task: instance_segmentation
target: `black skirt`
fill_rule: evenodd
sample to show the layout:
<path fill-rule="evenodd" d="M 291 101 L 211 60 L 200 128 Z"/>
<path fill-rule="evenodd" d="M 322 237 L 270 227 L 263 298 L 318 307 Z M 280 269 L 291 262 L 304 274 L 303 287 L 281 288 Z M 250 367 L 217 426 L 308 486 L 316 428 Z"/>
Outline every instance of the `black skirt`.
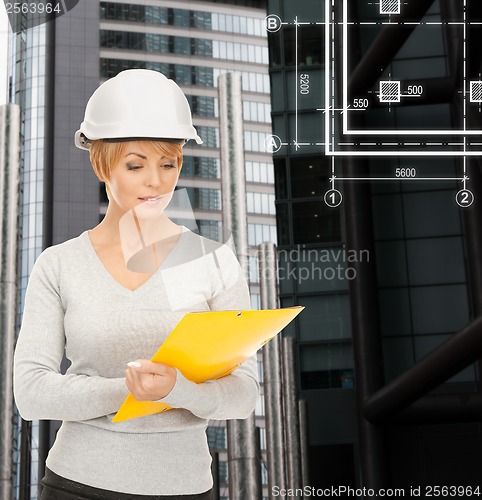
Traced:
<path fill-rule="evenodd" d="M 97 488 L 85 485 L 59 476 L 47 468 L 41 483 L 43 487 L 40 500 L 213 500 L 212 490 L 200 494 L 188 495 L 139 495 L 116 492 Z"/>

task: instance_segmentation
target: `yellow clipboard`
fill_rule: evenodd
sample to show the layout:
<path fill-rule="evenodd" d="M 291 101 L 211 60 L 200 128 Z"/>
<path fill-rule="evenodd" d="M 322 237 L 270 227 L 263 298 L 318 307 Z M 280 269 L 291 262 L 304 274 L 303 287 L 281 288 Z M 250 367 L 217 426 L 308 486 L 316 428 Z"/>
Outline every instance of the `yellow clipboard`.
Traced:
<path fill-rule="evenodd" d="M 194 312 L 188 313 L 184 316 L 152 358 L 152 362 L 160 362 L 179 369 L 186 378 L 197 383 L 220 378 L 229 374 L 256 352 L 291 322 L 305 308 L 302 306 L 288 308 L 264 310 L 222 311 Z M 162 412 L 172 408 L 166 404 L 161 402 L 137 401 L 130 393 L 112 420 L 117 422 Z"/>

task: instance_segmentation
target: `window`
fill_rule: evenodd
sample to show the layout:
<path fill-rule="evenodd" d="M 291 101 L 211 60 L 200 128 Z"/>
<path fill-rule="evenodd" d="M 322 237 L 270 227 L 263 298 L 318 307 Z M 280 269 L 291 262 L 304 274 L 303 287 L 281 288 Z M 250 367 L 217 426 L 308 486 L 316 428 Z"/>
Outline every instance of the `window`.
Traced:
<path fill-rule="evenodd" d="M 220 160 L 216 158 L 195 157 L 191 156 L 184 156 L 183 161 L 183 166 L 181 172 L 181 177 L 185 176 L 209 178 L 220 178 Z"/>
<path fill-rule="evenodd" d="M 248 101 L 243 101 L 243 114 L 244 120 L 249 121 L 271 123 L 271 109 L 269 103 L 263 103 Z"/>
<path fill-rule="evenodd" d="M 266 450 L 267 448 L 267 447 L 266 428 L 260 428 L 260 449 L 262 450 Z"/>
<path fill-rule="evenodd" d="M 256 416 L 263 416 L 265 415 L 265 411 L 264 398 L 260 397 L 257 400 L 254 412 Z"/>
<path fill-rule="evenodd" d="M 318 243 L 337 242 L 341 241 L 340 210 L 329 208 L 322 200 L 314 202 L 292 203 L 294 244 Z"/>
<path fill-rule="evenodd" d="M 169 17 L 172 18 L 173 22 L 169 24 L 174 24 L 175 26 L 188 27 L 190 26 L 190 14 L 189 10 L 179 9 L 174 8 L 176 9 L 169 9 Z"/>
<path fill-rule="evenodd" d="M 259 283 L 259 277 L 258 258 L 255 256 L 249 256 L 249 279 L 250 283 Z"/>
<path fill-rule="evenodd" d="M 246 192 L 247 206 L 247 211 L 250 213 L 270 214 L 273 215 L 275 214 L 275 198 L 273 194 L 265 193 L 258 193 Z"/>
<path fill-rule="evenodd" d="M 300 374 L 301 390 L 317 389 L 340 388 L 352 388 L 354 384 L 353 351 L 351 342 L 330 342 L 330 343 L 314 345 L 300 345 Z"/>
<path fill-rule="evenodd" d="M 218 128 L 203 126 L 198 126 L 197 129 L 198 135 L 203 139 L 203 144 L 199 145 L 201 147 L 219 148 L 219 130 Z"/>
<path fill-rule="evenodd" d="M 233 42 L 213 41 L 212 44 L 212 54 L 214 58 L 217 58 L 231 60 L 240 60 L 244 62 L 248 62 L 261 64 L 263 63 L 267 64 L 268 62 L 267 48 L 260 45 L 255 45 L 241 44 Z"/>
<path fill-rule="evenodd" d="M 190 39 L 186 37 L 182 37 L 172 36 L 170 42 L 170 46 L 174 48 L 169 52 L 173 52 L 176 54 L 180 54 L 189 55 L 192 53 L 191 46 L 191 41 L 195 42 L 194 39 Z"/>
<path fill-rule="evenodd" d="M 300 342 L 328 340 L 347 341 L 351 340 L 351 316 L 348 293 L 330 293 L 326 295 L 310 296 L 303 297 L 303 304 L 305 308 L 303 316 L 299 318 L 300 336 Z M 323 288 L 330 292 L 339 287 L 333 286 L 328 282 L 336 282 L 338 275 L 330 271 L 338 266 L 338 262 L 320 262 L 316 257 L 309 262 L 303 256 L 301 250 L 298 261 L 290 263 L 288 259 L 282 264 L 286 268 L 290 265 L 295 266 L 298 272 L 303 266 L 306 270 L 310 270 L 311 279 L 317 281 L 323 281 L 327 284 Z M 318 252 L 318 250 L 311 249 L 303 252 Z M 321 273 L 317 273 L 316 269 L 322 269 Z M 340 283 L 345 288 L 349 285 Z M 322 272 L 328 269 L 330 272 Z M 318 289 L 321 288 L 318 282 Z"/>
<path fill-rule="evenodd" d="M 174 69 L 174 80 L 180 85 L 190 85 L 192 81 L 192 74 L 191 67 L 186 65 L 176 64 L 173 69 Z"/>
<path fill-rule="evenodd" d="M 194 67 L 194 72 L 192 82 L 193 85 L 206 86 L 210 86 L 210 87 L 214 86 L 214 82 L 213 69 L 211 68 L 199 67 Z"/>
<path fill-rule="evenodd" d="M 216 103 L 217 100 L 213 97 L 199 96 L 194 96 L 188 95 L 187 98 L 191 107 L 192 112 L 194 115 L 203 116 L 215 117 L 217 108 Z"/>
<path fill-rule="evenodd" d="M 202 220 L 198 220 L 197 223 L 199 228 L 199 232 L 201 236 L 205 237 L 214 241 L 221 242 L 221 221 Z"/>
<path fill-rule="evenodd" d="M 197 66 L 162 63 L 154 61 L 141 61 L 133 59 L 114 59 L 102 58 L 101 63 L 101 77 L 109 78 L 126 69 L 152 69 L 161 72 L 181 85 L 194 85 L 211 87 L 216 86 L 218 76 L 227 70 Z M 269 93 L 269 76 L 261 73 L 245 72 L 240 72 L 242 79 L 242 86 L 244 91 Z M 100 35 L 100 41 L 101 47 L 108 47 L 129 48 L 132 41 L 129 37 L 118 36 L 120 32 L 101 30 Z M 158 43 L 164 53 L 175 49 L 170 43 L 174 43 L 174 37 L 160 37 L 160 35 L 153 35 L 149 40 L 149 45 L 154 49 Z M 141 40 L 145 40 L 147 35 L 134 33 L 135 36 L 142 35 Z M 264 112 L 266 113 L 269 105 L 265 105 Z M 265 123 L 270 122 L 265 118 Z"/>
<path fill-rule="evenodd" d="M 198 29 L 215 29 L 211 19 L 214 18 L 214 14 L 208 13 L 210 12 L 205 12 L 191 11 L 191 26 Z"/>
<path fill-rule="evenodd" d="M 145 22 L 149 24 L 167 24 L 168 22 L 167 8 L 160 7 L 154 6 L 146 6 L 145 17 Z"/>
<path fill-rule="evenodd" d="M 307 157 L 303 158 L 290 158 L 290 176 L 291 198 L 308 198 L 324 196 L 324 193 L 330 189 L 330 185 L 329 180 L 331 173 L 329 161 L 327 157 Z"/>
<path fill-rule="evenodd" d="M 264 383 L 264 377 L 263 366 L 263 362 L 259 360 L 257 361 L 258 377 L 260 383 Z M 263 449 L 262 447 L 261 449 Z"/>
<path fill-rule="evenodd" d="M 208 426 L 207 431 L 207 436 L 209 447 L 212 449 L 226 449 L 227 445 L 226 434 L 226 428 L 223 426 Z"/>
<path fill-rule="evenodd" d="M 244 133 L 244 141 L 245 150 L 249 151 L 266 152 L 265 145 L 264 147 L 264 142 L 267 138 L 267 134 L 253 131 L 245 130 Z"/>
<path fill-rule="evenodd" d="M 263 462 L 261 465 L 261 481 L 262 485 L 268 485 L 268 476 L 267 467 L 265 463 Z"/>
<path fill-rule="evenodd" d="M 298 37 L 298 47 L 295 47 L 295 28 L 288 27 L 283 29 L 285 62 L 286 67 L 295 65 L 297 56 L 299 66 L 309 66 L 323 63 L 324 37 L 321 25 L 307 26 L 302 28 L 302 35 Z"/>
<path fill-rule="evenodd" d="M 276 226 L 274 226 L 263 224 L 253 224 L 249 223 L 248 226 L 248 244 L 251 246 L 256 246 L 266 241 L 270 241 L 276 244 Z"/>
<path fill-rule="evenodd" d="M 220 459 L 219 464 L 219 480 L 220 484 L 227 484 L 228 482 L 228 465 L 226 461 L 221 461 Z"/>
<path fill-rule="evenodd" d="M 260 295 L 258 294 L 252 294 L 250 295 L 251 303 L 251 309 L 257 310 L 260 309 Z"/>
<path fill-rule="evenodd" d="M 193 209 L 220 210 L 221 208 L 221 195 L 220 190 L 207 188 L 186 188 Z"/>

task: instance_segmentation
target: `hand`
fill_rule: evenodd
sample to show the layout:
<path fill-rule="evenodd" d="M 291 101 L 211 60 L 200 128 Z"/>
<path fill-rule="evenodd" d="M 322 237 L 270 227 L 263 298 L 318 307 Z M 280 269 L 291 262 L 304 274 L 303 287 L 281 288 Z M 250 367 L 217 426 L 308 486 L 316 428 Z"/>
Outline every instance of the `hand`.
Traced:
<path fill-rule="evenodd" d="M 167 396 L 175 385 L 177 374 L 175 369 L 163 363 L 155 363 L 148 360 L 138 360 L 132 362 L 125 372 L 126 376 L 126 385 L 136 400 L 141 401 L 153 400 L 152 401 L 161 399 Z"/>

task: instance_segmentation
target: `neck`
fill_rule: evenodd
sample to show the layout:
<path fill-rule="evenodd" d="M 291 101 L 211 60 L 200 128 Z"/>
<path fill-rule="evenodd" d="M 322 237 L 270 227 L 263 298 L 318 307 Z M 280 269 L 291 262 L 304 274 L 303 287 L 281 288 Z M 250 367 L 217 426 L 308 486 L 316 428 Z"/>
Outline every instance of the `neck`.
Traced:
<path fill-rule="evenodd" d="M 140 242 L 145 246 L 164 240 L 180 232 L 180 227 L 173 222 L 163 213 L 157 217 L 149 218 L 139 218 L 135 209 L 126 212 L 122 210 L 114 203 L 110 203 L 105 216 L 102 221 L 93 231 L 99 235 L 103 241 L 113 246 L 121 245 L 128 241 L 134 242 L 135 241 Z"/>

